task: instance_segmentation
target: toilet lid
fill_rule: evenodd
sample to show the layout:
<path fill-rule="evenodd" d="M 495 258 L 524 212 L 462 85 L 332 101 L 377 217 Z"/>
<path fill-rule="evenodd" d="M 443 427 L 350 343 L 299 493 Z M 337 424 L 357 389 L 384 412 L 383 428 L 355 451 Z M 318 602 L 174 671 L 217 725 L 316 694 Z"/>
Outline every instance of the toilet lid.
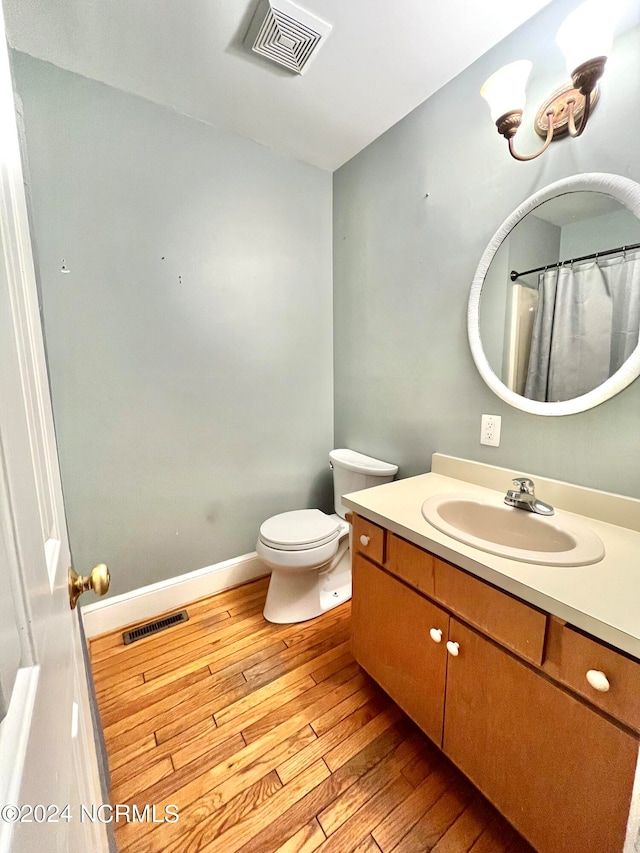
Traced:
<path fill-rule="evenodd" d="M 301 550 L 310 548 L 319 547 L 339 537 L 341 526 L 340 522 L 317 509 L 308 509 L 287 512 L 276 515 L 266 520 L 260 527 L 260 538 L 264 544 L 279 550 Z"/>

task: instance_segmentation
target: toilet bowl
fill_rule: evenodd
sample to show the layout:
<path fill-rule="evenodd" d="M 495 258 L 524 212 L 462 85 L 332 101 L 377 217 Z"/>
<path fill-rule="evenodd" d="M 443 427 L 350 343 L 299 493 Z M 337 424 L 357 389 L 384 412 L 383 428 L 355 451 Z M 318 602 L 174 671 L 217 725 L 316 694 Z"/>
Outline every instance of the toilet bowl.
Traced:
<path fill-rule="evenodd" d="M 351 598 L 351 567 L 349 543 L 350 526 L 344 518 L 346 508 L 340 501 L 344 494 L 393 480 L 398 467 L 347 449 L 331 451 L 330 458 L 334 476 L 334 500 L 336 513 L 329 515 L 318 509 L 307 509 L 285 512 L 269 518 L 261 525 L 256 550 L 258 555 L 271 570 L 271 577 L 263 616 L 270 622 L 285 624 L 310 620 Z"/>
<path fill-rule="evenodd" d="M 310 619 L 350 598 L 351 594 L 351 577 L 348 564 L 348 546 L 349 524 L 337 515 L 328 515 L 317 509 L 309 509 L 282 513 L 267 520 L 261 527 L 256 549 L 259 557 L 271 568 L 271 578 L 263 615 L 268 621 L 286 624 Z M 347 564 L 337 571 L 346 554 Z"/>

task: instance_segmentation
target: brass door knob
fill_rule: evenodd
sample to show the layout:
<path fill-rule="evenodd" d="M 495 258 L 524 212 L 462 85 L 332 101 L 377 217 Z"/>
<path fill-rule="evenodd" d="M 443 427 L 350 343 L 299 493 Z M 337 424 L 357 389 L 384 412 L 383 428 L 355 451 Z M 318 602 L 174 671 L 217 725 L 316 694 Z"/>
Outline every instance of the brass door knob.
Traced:
<path fill-rule="evenodd" d="M 109 590 L 110 582 L 110 574 L 108 568 L 105 564 L 99 564 L 93 568 L 89 576 L 79 576 L 72 567 L 68 569 L 68 581 L 70 605 L 71 609 L 75 609 L 78 599 L 82 593 L 90 589 L 94 591 L 97 595 L 103 595 Z"/>

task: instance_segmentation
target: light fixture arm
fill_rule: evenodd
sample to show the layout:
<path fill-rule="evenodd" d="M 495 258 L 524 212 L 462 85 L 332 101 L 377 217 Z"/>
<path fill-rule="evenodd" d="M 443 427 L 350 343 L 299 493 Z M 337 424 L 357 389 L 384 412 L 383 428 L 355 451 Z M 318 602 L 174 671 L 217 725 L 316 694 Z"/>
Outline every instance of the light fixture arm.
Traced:
<path fill-rule="evenodd" d="M 552 110 L 547 113 L 548 123 L 547 135 L 544 143 L 540 149 L 535 153 L 530 155 L 522 155 L 515 151 L 514 142 L 514 138 L 520 125 L 522 117 L 522 110 L 514 110 L 502 116 L 496 121 L 496 125 L 498 132 L 506 138 L 508 142 L 509 151 L 512 157 L 519 161 L 527 161 L 532 160 L 540 156 L 548 147 L 553 139 L 554 132 L 554 128 L 552 120 L 553 112 Z"/>
<path fill-rule="evenodd" d="M 568 134 L 573 138 L 577 138 L 582 134 L 586 127 L 590 112 L 591 100 L 591 94 L 590 92 L 585 95 L 584 110 L 582 114 L 579 128 L 576 128 L 574 113 L 575 99 L 572 98 L 567 101 L 568 107 Z"/>

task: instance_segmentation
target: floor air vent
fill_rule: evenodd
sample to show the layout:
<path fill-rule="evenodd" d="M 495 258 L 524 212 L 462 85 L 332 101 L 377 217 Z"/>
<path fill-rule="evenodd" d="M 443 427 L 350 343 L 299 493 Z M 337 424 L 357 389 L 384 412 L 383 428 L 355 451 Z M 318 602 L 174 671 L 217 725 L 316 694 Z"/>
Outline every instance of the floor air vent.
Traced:
<path fill-rule="evenodd" d="M 245 45 L 252 51 L 298 74 L 303 74 L 312 59 L 332 29 L 331 25 L 287 0 L 260 0 L 245 40 Z"/>
<path fill-rule="evenodd" d="M 123 639 L 125 646 L 138 640 L 156 633 L 180 623 L 188 621 L 188 612 L 184 610 L 180 612 L 159 619 L 123 633 Z"/>

